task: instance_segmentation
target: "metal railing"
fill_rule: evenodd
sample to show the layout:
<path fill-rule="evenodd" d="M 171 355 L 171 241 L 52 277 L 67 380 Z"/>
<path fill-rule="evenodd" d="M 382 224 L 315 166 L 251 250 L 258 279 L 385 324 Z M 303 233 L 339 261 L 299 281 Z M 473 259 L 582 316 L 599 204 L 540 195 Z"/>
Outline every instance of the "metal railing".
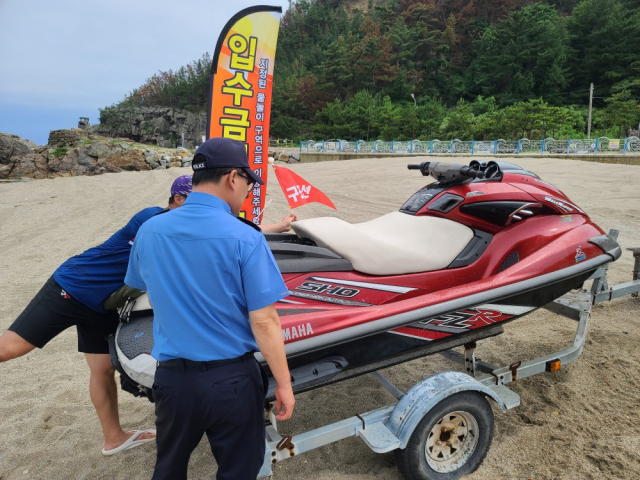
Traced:
<path fill-rule="evenodd" d="M 269 141 L 269 146 L 272 147 L 276 147 L 291 148 L 297 146 L 294 140 L 290 139 L 270 138 Z"/>
<path fill-rule="evenodd" d="M 446 141 L 437 139 L 427 140 L 392 141 L 386 142 L 381 140 L 371 141 L 358 140 L 354 141 L 335 139 L 318 141 L 312 140 L 299 142 L 300 153 L 349 153 L 368 154 L 372 153 L 381 154 L 472 154 L 476 155 L 489 154 L 495 155 L 502 154 L 516 155 L 557 154 L 618 154 L 622 155 L 640 153 L 640 138 L 636 136 L 631 136 L 623 139 L 611 139 L 607 137 L 600 137 L 593 139 L 578 139 L 558 140 L 551 138 L 546 138 L 542 140 L 531 140 L 524 138 L 517 140 L 507 140 L 503 139 L 476 141 L 464 141 L 457 139 Z"/>

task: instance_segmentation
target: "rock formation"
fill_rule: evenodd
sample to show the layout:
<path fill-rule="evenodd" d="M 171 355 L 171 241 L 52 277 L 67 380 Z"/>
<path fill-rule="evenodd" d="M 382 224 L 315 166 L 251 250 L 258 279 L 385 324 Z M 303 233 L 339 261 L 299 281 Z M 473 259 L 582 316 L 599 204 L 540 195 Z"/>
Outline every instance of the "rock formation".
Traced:
<path fill-rule="evenodd" d="M 185 148 L 167 149 L 141 145 L 136 146 L 128 139 L 111 139 L 89 134 L 85 129 L 55 130 L 50 133 L 48 145 L 38 146 L 15 135 L 0 133 L 0 179 L 17 179 L 22 177 L 47 178 L 58 176 L 93 175 L 110 172 L 117 172 L 125 170 L 141 170 L 162 169 L 175 166 L 191 166 L 192 153 Z"/>
<path fill-rule="evenodd" d="M 182 134 L 184 134 L 184 147 L 193 148 L 201 143 L 206 127 L 206 113 L 197 114 L 167 107 L 142 107 L 126 105 L 120 105 L 101 109 L 100 124 L 92 127 L 90 131 L 103 136 L 119 138 L 127 138 L 137 142 L 165 147 L 174 147 L 182 146 Z"/>

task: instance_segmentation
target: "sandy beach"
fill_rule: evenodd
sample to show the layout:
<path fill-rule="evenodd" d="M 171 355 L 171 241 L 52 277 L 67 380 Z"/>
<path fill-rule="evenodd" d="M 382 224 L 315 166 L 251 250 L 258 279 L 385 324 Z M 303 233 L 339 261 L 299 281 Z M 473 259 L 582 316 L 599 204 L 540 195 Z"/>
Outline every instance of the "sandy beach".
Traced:
<path fill-rule="evenodd" d="M 557 373 L 538 375 L 510 385 L 521 397 L 521 406 L 504 414 L 494 408 L 496 420 L 493 444 L 485 462 L 468 480 L 619 479 L 637 480 L 640 476 L 640 320 L 640 302 L 627 297 L 594 306 L 587 343 L 580 358 Z M 77 347 L 76 330 L 70 328 L 42 349 L 0 365 L 0 479 L 150 479 L 156 457 L 153 443 L 110 457 L 101 456 L 102 434 L 88 394 L 89 371 Z M 0 184 L 0 332 L 6 330 L 61 262 L 105 240 L 139 210 L 152 205 L 166 206 L 171 180 L 191 170 L 176 168 L 161 171 L 127 172 L 88 177 L 69 177 Z M 626 247 L 640 247 L 640 167 L 548 158 L 506 159 L 533 171 L 562 190 L 606 231 L 617 228 L 624 255 L 609 270 L 610 285 L 631 280 L 633 257 Z M 406 169 L 406 164 L 426 161 L 426 157 L 351 160 L 287 166 L 326 193 L 338 208 L 337 212 L 317 203 L 294 210 L 299 217 L 335 216 L 351 222 L 365 221 L 398 209 L 415 190 L 432 181 Z M 402 478 L 396 467 L 393 453 L 378 455 L 369 450 L 360 439 L 350 438 L 276 465 L 274 479 L 357 480 Z M 280 424 L 281 433 L 294 434 L 391 403 L 394 399 L 367 375 L 298 396 L 293 420 Z M 502 336 L 480 342 L 476 355 L 492 363 L 507 364 L 564 348 L 573 341 L 575 323 L 541 311 L 507 325 Z M 404 390 L 434 371 L 458 368 L 438 357 L 426 357 L 382 372 Z M 154 420 L 153 404 L 120 392 L 121 419 L 125 428 L 152 428 Z M 215 479 L 215 464 L 205 439 L 193 454 L 188 478 Z M 271 170 L 265 223 L 277 222 L 290 210 Z M 438 160 L 455 162 L 454 156 Z"/>

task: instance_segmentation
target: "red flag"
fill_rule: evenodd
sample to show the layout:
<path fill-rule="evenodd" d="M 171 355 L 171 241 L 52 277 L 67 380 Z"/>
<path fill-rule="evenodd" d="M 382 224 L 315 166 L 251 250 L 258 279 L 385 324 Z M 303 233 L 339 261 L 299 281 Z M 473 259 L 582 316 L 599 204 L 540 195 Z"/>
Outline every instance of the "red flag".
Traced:
<path fill-rule="evenodd" d="M 292 171 L 286 168 L 273 165 L 276 176 L 289 204 L 290 208 L 293 209 L 305 204 L 316 202 L 324 204 L 332 208 L 337 210 L 335 206 L 327 196 L 321 191 L 314 187 L 301 177 Z"/>

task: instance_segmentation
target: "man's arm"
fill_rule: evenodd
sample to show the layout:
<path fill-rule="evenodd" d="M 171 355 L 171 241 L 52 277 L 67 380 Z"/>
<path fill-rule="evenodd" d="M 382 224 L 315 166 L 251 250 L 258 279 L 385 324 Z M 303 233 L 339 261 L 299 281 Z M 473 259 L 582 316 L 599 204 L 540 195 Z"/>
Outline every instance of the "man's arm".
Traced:
<path fill-rule="evenodd" d="M 296 214 L 289 214 L 285 216 L 281 222 L 273 224 L 261 225 L 261 229 L 263 233 L 281 233 L 289 231 L 291 228 L 291 223 L 298 220 Z"/>
<path fill-rule="evenodd" d="M 276 402 L 277 420 L 285 420 L 291 418 L 295 404 L 295 400 L 291 385 L 290 375 L 285 352 L 280 322 L 276 309 L 273 304 L 263 308 L 249 312 L 250 325 L 259 349 L 269 366 L 277 384 L 275 392 Z"/>
<path fill-rule="evenodd" d="M 139 290 L 146 291 L 147 287 L 142 278 L 140 272 L 140 254 L 142 239 L 142 235 L 138 234 L 136 241 L 134 241 L 129 258 L 128 266 L 124 281 L 125 285 L 135 288 Z"/>

